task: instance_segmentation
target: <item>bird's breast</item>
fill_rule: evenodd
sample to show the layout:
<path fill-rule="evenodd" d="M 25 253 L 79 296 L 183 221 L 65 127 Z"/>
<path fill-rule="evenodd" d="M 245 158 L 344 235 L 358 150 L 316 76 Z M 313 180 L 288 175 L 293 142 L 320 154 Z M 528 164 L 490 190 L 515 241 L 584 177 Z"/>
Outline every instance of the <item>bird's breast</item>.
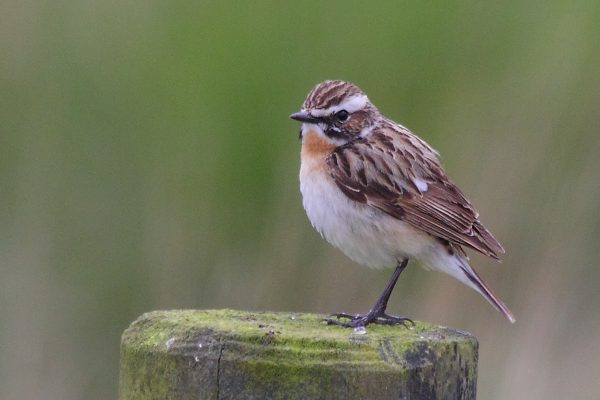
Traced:
<path fill-rule="evenodd" d="M 325 158 L 336 148 L 335 144 L 331 143 L 323 134 L 314 130 L 310 129 L 302 133 L 301 162 L 305 174 L 318 173 L 326 174 L 326 165 Z"/>
<path fill-rule="evenodd" d="M 328 173 L 325 159 L 336 146 L 331 145 L 317 133 L 308 131 L 304 135 L 301 155 L 300 186 L 305 210 L 312 225 L 327 241 L 344 252 L 349 257 L 360 264 L 371 267 L 378 268 L 395 265 L 398 260 L 421 250 L 423 240 L 416 230 L 405 223 L 390 216 L 371 206 L 351 200 L 338 188 L 334 180 Z"/>

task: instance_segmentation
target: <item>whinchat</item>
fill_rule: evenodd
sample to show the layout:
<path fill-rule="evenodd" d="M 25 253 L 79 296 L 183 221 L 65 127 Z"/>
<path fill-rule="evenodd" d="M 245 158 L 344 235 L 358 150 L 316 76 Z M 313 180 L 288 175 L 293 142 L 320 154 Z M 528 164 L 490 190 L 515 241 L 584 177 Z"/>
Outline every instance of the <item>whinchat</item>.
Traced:
<path fill-rule="evenodd" d="M 444 272 L 477 291 L 511 322 L 515 320 L 510 310 L 489 288 L 470 265 L 463 247 L 467 247 L 496 259 L 504 252 L 503 247 L 479 220 L 478 213 L 460 189 L 447 177 L 433 148 L 405 127 L 382 115 L 362 90 L 352 83 L 338 80 L 329 80 L 316 85 L 308 94 L 300 111 L 289 116 L 302 123 L 300 133 L 302 144 L 301 152 L 300 185 L 305 210 L 312 225 L 329 242 L 357 263 L 374 268 L 397 266 L 384 290 L 370 311 L 364 314 L 335 313 L 326 318 L 327 323 L 351 327 L 363 327 L 370 323 L 391 324 L 413 322 L 407 318 L 386 314 L 387 303 L 398 278 L 411 258 L 427 269 Z"/>

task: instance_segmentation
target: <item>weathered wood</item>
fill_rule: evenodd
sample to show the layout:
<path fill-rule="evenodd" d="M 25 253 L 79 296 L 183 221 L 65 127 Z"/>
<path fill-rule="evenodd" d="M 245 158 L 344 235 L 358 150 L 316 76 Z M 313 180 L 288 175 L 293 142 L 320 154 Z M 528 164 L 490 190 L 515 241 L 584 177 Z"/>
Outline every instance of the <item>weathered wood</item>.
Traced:
<path fill-rule="evenodd" d="M 415 328 L 400 326 L 369 326 L 366 333 L 356 333 L 349 329 L 324 324 L 320 315 L 219 310 L 207 311 L 181 310 L 150 312 L 139 317 L 122 335 L 119 400 L 182 399 L 470 399 L 475 399 L 476 389 L 478 346 L 476 338 L 467 333 L 417 322 Z"/>

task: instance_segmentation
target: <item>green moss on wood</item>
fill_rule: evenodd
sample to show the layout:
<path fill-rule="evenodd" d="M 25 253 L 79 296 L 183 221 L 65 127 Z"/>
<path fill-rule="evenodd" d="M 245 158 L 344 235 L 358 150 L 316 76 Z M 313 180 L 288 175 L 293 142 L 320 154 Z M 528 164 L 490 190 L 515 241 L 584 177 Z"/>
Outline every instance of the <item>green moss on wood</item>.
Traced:
<path fill-rule="evenodd" d="M 368 326 L 366 335 L 355 334 L 349 329 L 323 324 L 321 315 L 217 310 L 206 311 L 180 310 L 152 312 L 142 315 L 123 333 L 121 353 L 120 399 L 183 399 L 284 398 L 289 399 L 332 398 L 404 398 L 475 399 L 477 367 L 477 340 L 469 334 L 420 322 L 412 329 L 401 326 Z"/>

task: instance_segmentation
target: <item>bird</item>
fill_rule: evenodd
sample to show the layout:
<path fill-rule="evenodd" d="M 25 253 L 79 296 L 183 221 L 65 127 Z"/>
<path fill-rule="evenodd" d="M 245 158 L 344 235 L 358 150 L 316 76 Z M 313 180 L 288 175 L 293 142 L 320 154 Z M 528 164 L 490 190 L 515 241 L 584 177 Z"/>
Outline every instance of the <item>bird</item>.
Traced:
<path fill-rule="evenodd" d="M 479 293 L 512 323 L 516 321 L 511 311 L 492 291 L 471 266 L 465 248 L 474 250 L 499 261 L 505 250 L 479 219 L 479 214 L 460 189 L 447 176 L 439 160 L 439 153 L 410 130 L 382 114 L 356 84 L 342 80 L 326 80 L 314 86 L 305 99 L 300 111 L 291 114 L 290 118 L 300 122 L 301 157 L 299 178 L 303 206 L 312 225 L 324 239 L 358 264 L 377 269 L 395 266 L 394 272 L 372 308 L 366 313 L 333 313 L 324 318 L 327 324 L 361 329 L 371 324 L 415 326 L 410 318 L 387 314 L 387 307 L 390 296 L 400 275 L 411 259 L 426 269 L 446 273 Z"/>

